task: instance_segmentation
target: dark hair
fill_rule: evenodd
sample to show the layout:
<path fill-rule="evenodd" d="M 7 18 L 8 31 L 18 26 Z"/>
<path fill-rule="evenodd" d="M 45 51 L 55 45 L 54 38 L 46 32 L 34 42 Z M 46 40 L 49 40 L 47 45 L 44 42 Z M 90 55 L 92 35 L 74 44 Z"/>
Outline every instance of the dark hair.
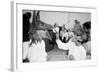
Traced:
<path fill-rule="evenodd" d="M 31 17 L 31 13 L 29 12 L 27 12 L 23 14 L 23 42 L 29 41 L 29 34 L 28 34 L 30 27 L 30 20 L 29 20 Z"/>
<path fill-rule="evenodd" d="M 83 26 L 84 34 L 81 36 L 83 40 L 82 43 L 86 43 L 86 42 L 91 40 L 90 32 L 91 28 L 91 21 L 88 21 L 84 23 Z M 84 37 L 85 35 L 85 39 Z"/>
<path fill-rule="evenodd" d="M 91 21 L 87 21 L 89 22 L 85 22 L 83 25 L 83 29 L 87 29 L 90 30 L 91 28 Z"/>

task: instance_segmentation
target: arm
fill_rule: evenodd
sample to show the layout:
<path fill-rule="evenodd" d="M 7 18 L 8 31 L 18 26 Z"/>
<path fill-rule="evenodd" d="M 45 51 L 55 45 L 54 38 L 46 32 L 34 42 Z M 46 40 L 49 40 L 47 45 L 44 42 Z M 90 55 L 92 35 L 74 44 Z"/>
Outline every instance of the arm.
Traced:
<path fill-rule="evenodd" d="M 62 43 L 59 39 L 57 40 L 56 41 L 56 42 L 59 48 L 65 50 L 72 49 L 73 43 L 70 42 L 70 41 L 67 43 Z"/>

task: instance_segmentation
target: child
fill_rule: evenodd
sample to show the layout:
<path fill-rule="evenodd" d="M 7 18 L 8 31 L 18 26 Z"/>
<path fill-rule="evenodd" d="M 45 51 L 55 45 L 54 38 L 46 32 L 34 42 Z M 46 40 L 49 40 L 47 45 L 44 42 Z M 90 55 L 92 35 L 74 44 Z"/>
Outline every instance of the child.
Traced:
<path fill-rule="evenodd" d="M 79 44 L 76 45 L 76 40 L 74 39 L 74 37 L 70 39 L 68 43 L 63 43 L 62 41 L 59 40 L 59 37 L 57 37 L 56 43 L 57 42 L 57 45 L 58 45 L 59 49 L 63 49 L 63 50 L 69 50 L 69 60 L 85 60 L 86 57 L 86 52 L 83 46 Z M 58 36 L 58 35 L 57 35 Z"/>
<path fill-rule="evenodd" d="M 23 43 L 23 59 L 28 58 L 29 60 L 29 62 L 45 62 L 46 60 L 47 54 L 45 50 L 45 43 L 43 39 L 42 41 L 42 39 L 36 32 L 33 36 L 33 37 L 30 41 L 26 42 Z"/>

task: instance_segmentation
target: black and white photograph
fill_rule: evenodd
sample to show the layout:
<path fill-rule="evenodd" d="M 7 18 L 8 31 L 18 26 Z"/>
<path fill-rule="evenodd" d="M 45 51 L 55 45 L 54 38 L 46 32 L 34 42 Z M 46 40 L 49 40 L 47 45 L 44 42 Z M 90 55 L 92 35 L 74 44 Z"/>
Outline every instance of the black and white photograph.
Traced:
<path fill-rule="evenodd" d="M 12 62 L 11 60 L 12 65 L 11 66 L 12 70 L 23 71 L 28 71 L 36 69 L 36 70 L 39 69 L 43 70 L 50 69 L 73 67 L 79 67 L 92 66 L 96 65 L 96 61 L 97 59 L 96 55 L 97 51 L 95 39 L 96 39 L 95 34 L 96 36 L 95 31 L 98 29 L 95 29 L 96 23 L 96 8 L 92 7 L 83 7 L 58 5 L 54 5 L 36 4 L 28 2 L 14 2 L 13 5 L 14 5 L 14 9 L 12 13 L 14 15 L 12 18 L 13 22 L 12 23 L 13 27 L 12 25 L 13 37 L 12 35 L 13 42 L 12 40 L 13 47 L 11 53 L 12 51 Z"/>
<path fill-rule="evenodd" d="M 91 60 L 92 56 L 91 49 L 91 13 L 87 12 L 82 12 L 76 11 L 78 12 L 64 11 L 59 11 L 45 10 L 23 9 L 22 12 L 22 62 L 25 63 L 45 62 L 65 61 L 78 61 Z"/>

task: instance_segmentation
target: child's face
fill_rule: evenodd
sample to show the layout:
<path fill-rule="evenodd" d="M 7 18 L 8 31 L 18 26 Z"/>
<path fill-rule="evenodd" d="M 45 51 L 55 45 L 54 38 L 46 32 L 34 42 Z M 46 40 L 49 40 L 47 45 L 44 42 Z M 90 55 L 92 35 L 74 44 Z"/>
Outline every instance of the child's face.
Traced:
<path fill-rule="evenodd" d="M 76 46 L 80 46 L 81 44 L 81 43 L 77 41 L 82 39 L 78 36 L 74 36 L 72 39 L 72 42 L 74 42 Z"/>

